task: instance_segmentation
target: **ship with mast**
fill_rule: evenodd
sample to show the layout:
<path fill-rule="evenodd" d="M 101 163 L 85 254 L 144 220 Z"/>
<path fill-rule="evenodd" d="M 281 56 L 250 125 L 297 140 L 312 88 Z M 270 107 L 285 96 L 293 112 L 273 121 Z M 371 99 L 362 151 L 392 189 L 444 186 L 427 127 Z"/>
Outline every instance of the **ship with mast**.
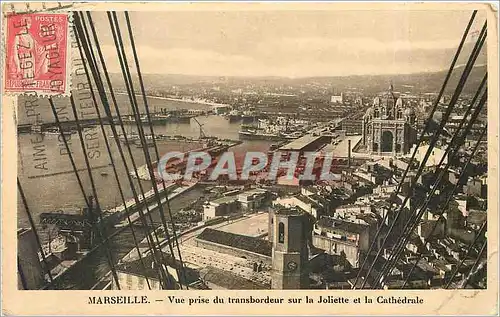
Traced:
<path fill-rule="evenodd" d="M 154 125 L 162 124 L 173 123 L 189 124 L 191 120 L 195 115 L 188 112 L 188 110 L 182 109 L 178 109 L 172 110 L 164 108 L 160 108 L 159 112 L 156 110 L 149 114 L 149 119 L 147 114 L 139 114 L 139 122 L 144 125 L 150 123 Z M 134 115 L 124 115 L 119 118 L 115 119 L 115 121 L 120 121 L 125 124 L 136 124 L 137 121 Z"/>
<path fill-rule="evenodd" d="M 310 127 L 311 126 L 309 122 L 302 120 L 295 120 L 283 117 L 279 117 L 274 120 L 266 119 L 258 119 L 256 124 L 246 125 L 242 125 L 239 135 L 240 140 L 261 140 L 274 141 L 293 140 L 298 138 L 305 134 Z"/>

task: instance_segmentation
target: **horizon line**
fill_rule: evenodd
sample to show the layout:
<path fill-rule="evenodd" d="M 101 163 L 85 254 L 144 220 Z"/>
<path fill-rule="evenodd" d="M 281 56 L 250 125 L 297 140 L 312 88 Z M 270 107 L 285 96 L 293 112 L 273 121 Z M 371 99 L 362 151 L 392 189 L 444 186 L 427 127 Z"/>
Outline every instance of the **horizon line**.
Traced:
<path fill-rule="evenodd" d="M 253 79 L 262 78 L 296 79 L 319 78 L 331 78 L 338 77 L 336 78 L 347 77 L 376 76 L 392 76 L 407 75 L 430 74 L 435 74 L 448 71 L 448 69 L 442 69 L 440 70 L 413 72 L 390 73 L 364 74 L 357 74 L 335 75 L 311 75 L 297 76 L 275 75 L 209 75 L 181 73 L 153 73 L 141 71 L 142 75 L 150 75 L 173 76 L 183 76 L 202 77 L 211 78 L 215 77 L 222 78 L 255 78 Z M 475 65 L 472 68 L 487 66 L 487 63 Z M 465 63 L 454 67 L 456 69 L 465 67 Z M 120 72 L 109 72 L 112 74 L 120 74 Z M 132 73 L 136 73 L 134 70 Z"/>

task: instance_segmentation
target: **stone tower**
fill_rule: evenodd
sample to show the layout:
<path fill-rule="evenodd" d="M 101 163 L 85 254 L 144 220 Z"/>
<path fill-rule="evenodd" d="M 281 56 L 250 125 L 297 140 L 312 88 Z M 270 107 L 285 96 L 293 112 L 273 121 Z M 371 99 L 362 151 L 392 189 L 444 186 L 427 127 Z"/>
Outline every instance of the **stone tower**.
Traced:
<path fill-rule="evenodd" d="M 272 223 L 273 233 L 271 234 L 273 246 L 272 251 L 272 289 L 305 289 L 309 287 L 308 256 L 308 227 L 309 219 L 305 213 L 295 208 L 284 208 L 275 211 L 272 218 Z"/>

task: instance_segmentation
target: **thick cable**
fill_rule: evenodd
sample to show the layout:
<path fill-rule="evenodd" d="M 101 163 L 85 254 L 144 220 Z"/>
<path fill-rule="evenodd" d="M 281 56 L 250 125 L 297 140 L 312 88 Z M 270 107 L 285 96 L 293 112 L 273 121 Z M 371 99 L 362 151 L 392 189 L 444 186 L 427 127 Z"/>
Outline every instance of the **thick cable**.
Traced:
<path fill-rule="evenodd" d="M 414 161 L 418 149 L 425 138 L 427 132 L 430 128 L 430 121 L 437 109 L 440 101 L 443 95 L 461 52 L 464 44 L 477 13 L 477 10 L 474 10 L 464 32 L 454 57 L 451 63 L 442 86 L 435 101 L 429 117 L 416 145 L 411 157 L 410 162 Z M 373 242 L 372 242 L 359 270 L 352 288 L 355 289 L 370 255 L 382 230 L 385 226 L 384 224 L 388 219 L 389 213 L 386 213 L 382 220 L 374 238 Z M 402 179 L 396 190 L 396 194 L 400 193 L 402 183 L 405 179 L 411 167 L 409 163 L 403 175 Z"/>

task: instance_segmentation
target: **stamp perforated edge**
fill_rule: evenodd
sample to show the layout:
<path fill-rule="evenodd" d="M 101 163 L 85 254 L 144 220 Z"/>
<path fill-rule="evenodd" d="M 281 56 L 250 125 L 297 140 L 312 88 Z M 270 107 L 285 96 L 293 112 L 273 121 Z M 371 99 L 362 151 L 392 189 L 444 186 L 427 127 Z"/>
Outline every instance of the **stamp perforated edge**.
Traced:
<path fill-rule="evenodd" d="M 72 89 L 72 80 L 71 73 L 72 75 L 73 56 L 71 47 L 72 39 L 71 35 L 72 33 L 74 20 L 73 17 L 73 11 L 69 10 L 73 7 L 73 4 L 61 7 L 60 2 L 58 7 L 54 7 L 37 10 L 31 9 L 29 3 L 25 3 L 27 10 L 17 10 L 13 3 L 10 3 L 10 10 L 4 10 L 6 6 L 5 4 L 2 8 L 2 24 L 5 26 L 7 15 L 11 13 L 18 14 L 35 14 L 39 13 L 56 14 L 66 14 L 68 18 L 66 48 L 66 57 L 65 90 L 63 93 L 59 92 L 49 93 L 51 92 L 27 91 L 19 92 L 5 90 L 5 69 L 7 34 L 7 28 L 3 26 L 2 31 L 1 56 L 0 69 L 2 73 L 2 95 L 9 96 L 31 96 L 41 98 L 49 98 L 66 97 L 70 96 Z"/>

